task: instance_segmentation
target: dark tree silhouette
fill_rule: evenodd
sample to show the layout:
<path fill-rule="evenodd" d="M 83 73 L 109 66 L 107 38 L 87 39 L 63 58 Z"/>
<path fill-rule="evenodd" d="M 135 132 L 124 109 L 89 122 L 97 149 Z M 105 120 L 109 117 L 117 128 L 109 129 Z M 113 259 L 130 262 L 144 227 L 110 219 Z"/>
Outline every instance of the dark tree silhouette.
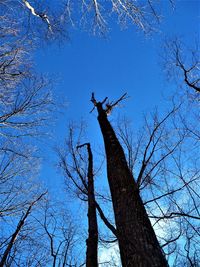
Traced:
<path fill-rule="evenodd" d="M 107 117 L 107 116 L 117 104 L 125 98 L 126 94 L 125 94 L 114 103 L 108 103 L 106 98 L 101 102 L 97 102 L 93 93 L 91 100 L 98 112 L 98 120 L 104 140 L 107 162 L 107 172 L 109 185 L 112 199 L 118 237 L 119 246 L 122 265 L 127 267 L 138 266 L 150 266 L 154 267 L 158 266 L 163 267 L 168 265 L 150 222 L 139 193 L 138 187 L 128 166 L 123 149 L 117 138 L 113 129 Z M 106 102 L 106 108 L 102 107 Z"/>
<path fill-rule="evenodd" d="M 88 170 L 87 175 L 88 181 L 87 186 L 88 206 L 88 215 L 87 213 L 88 219 L 88 238 L 86 241 L 87 248 L 86 251 L 86 266 L 89 267 L 97 267 L 98 265 L 98 229 L 97 218 L 96 209 L 95 198 L 94 189 L 93 168 L 93 155 L 91 149 L 90 143 L 86 143 L 76 147 L 79 148 L 85 146 L 87 147 L 88 157 Z"/>
<path fill-rule="evenodd" d="M 98 243 L 99 237 L 97 221 L 97 210 L 101 219 L 108 229 L 112 232 L 115 237 L 117 237 L 117 232 L 114 226 L 109 222 L 100 206 L 97 201 L 95 195 L 99 195 L 94 189 L 94 174 L 93 159 L 93 155 L 90 143 L 86 143 L 79 145 L 81 140 L 80 141 L 81 130 L 78 134 L 78 140 L 75 141 L 75 135 L 74 128 L 70 126 L 69 132 L 69 136 L 66 142 L 67 149 L 58 149 L 57 151 L 59 159 L 59 165 L 63 171 L 67 185 L 69 182 L 72 184 L 67 186 L 73 187 L 73 190 L 80 199 L 88 202 L 88 237 L 86 241 L 86 266 L 98 266 Z M 87 146 L 87 153 L 86 155 L 83 150 L 80 149 Z"/>
<path fill-rule="evenodd" d="M 185 84 L 190 90 L 192 92 L 198 94 L 200 93 L 200 79 L 199 75 L 200 61 L 200 56 L 198 44 L 191 48 L 188 48 L 185 43 L 184 43 L 179 39 L 177 38 L 173 40 L 166 42 L 164 48 L 165 48 L 164 55 L 165 55 L 164 62 L 165 69 L 167 70 L 169 78 L 178 76 L 179 79 L 180 77 L 181 85 Z M 195 39 L 194 42 L 195 44 Z"/>

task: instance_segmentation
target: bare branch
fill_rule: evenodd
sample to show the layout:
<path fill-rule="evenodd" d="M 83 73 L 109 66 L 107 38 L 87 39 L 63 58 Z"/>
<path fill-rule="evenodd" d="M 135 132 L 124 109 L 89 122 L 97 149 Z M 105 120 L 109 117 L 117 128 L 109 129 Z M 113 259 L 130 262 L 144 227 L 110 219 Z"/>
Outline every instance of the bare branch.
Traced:
<path fill-rule="evenodd" d="M 52 33 L 52 29 L 50 21 L 47 15 L 43 13 L 38 13 L 34 8 L 29 2 L 30 1 L 24 0 L 22 0 L 26 7 L 28 8 L 32 15 L 40 18 L 47 23 L 48 28 Z"/>

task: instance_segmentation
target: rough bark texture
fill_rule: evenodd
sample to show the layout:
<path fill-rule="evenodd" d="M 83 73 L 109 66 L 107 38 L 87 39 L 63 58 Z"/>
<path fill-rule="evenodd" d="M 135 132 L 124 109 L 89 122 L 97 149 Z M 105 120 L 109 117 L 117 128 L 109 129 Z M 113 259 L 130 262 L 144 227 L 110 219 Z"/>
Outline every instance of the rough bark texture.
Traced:
<path fill-rule="evenodd" d="M 147 214 L 142 201 L 136 184 L 127 164 L 124 152 L 118 140 L 112 127 L 107 118 L 107 115 L 100 101 L 96 105 L 98 112 L 98 119 L 104 140 L 107 160 L 107 172 L 114 210 L 120 252 L 122 264 L 123 267 L 163 267 L 168 266 L 167 262 L 163 254 Z"/>
<path fill-rule="evenodd" d="M 98 265 L 98 227 L 97 222 L 96 205 L 94 191 L 93 169 L 93 157 L 92 153 L 89 142 L 87 145 L 88 157 L 88 238 L 86 241 L 87 246 L 86 255 L 86 266 L 89 267 L 97 267 Z"/>

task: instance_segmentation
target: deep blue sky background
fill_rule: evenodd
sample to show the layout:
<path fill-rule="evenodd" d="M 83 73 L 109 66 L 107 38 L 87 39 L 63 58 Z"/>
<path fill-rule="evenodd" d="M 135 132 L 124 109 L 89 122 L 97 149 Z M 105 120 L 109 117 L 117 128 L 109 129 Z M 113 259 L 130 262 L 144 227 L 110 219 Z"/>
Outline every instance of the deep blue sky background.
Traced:
<path fill-rule="evenodd" d="M 111 25 L 112 28 L 107 38 L 100 38 L 91 36 L 86 32 L 82 32 L 77 29 L 68 33 L 71 39 L 59 48 L 54 45 L 36 52 L 36 69 L 40 72 L 47 73 L 49 76 L 54 77 L 58 80 L 54 88 L 54 93 L 59 100 L 64 99 L 68 104 L 63 114 L 60 115 L 50 130 L 53 138 L 49 141 L 43 142 L 42 146 L 43 152 L 46 156 L 45 163 L 43 167 L 42 175 L 44 179 L 50 187 L 56 190 L 62 180 L 53 165 L 56 160 L 54 153 L 51 149 L 55 144 L 62 144 L 62 141 L 67 132 L 67 125 L 70 119 L 78 121 L 82 119 L 88 123 L 88 134 L 92 143 L 96 143 L 101 142 L 100 130 L 96 118 L 96 113 L 89 113 L 92 107 L 90 102 L 91 92 L 95 92 L 96 98 L 100 100 L 107 96 L 112 100 L 116 99 L 126 91 L 130 97 L 123 105 L 124 107 L 115 110 L 114 114 L 109 119 L 114 120 L 118 114 L 126 115 L 133 120 L 133 123 L 136 127 L 142 124 L 142 119 L 144 112 L 150 111 L 156 106 L 162 108 L 166 106 L 166 102 L 163 99 L 163 95 L 168 96 L 174 89 L 176 85 L 172 83 L 167 83 L 165 75 L 160 62 L 161 47 L 165 38 L 169 38 L 177 36 L 182 38 L 187 44 L 193 46 L 194 38 L 199 38 L 200 12 L 200 1 L 177 1 L 176 8 L 174 11 L 162 0 L 163 10 L 163 20 L 156 33 L 151 36 L 146 36 L 139 32 L 132 26 L 125 30 L 121 31 L 118 25 Z"/>

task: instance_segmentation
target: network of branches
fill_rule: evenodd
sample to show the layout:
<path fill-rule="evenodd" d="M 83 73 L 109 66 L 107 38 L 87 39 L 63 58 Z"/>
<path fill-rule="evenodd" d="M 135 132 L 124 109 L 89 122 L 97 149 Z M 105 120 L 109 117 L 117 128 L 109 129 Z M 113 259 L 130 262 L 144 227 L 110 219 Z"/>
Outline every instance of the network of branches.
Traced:
<path fill-rule="evenodd" d="M 1 0 L 0 5 L 0 266 L 18 267 L 29 266 L 51 266 L 90 267 L 89 258 L 98 256 L 99 263 L 103 266 L 120 266 L 120 253 L 117 245 L 121 237 L 115 223 L 115 213 L 112 206 L 113 200 L 106 184 L 106 152 L 86 138 L 82 124 L 79 129 L 72 124 L 67 129 L 68 135 L 62 145 L 56 149 L 59 168 L 64 176 L 63 200 L 57 200 L 41 182 L 41 166 L 40 147 L 42 138 L 48 134 L 47 129 L 55 116 L 55 108 L 60 109 L 53 100 L 51 89 L 53 85 L 49 77 L 37 73 L 34 67 L 33 54 L 41 43 L 49 41 L 64 41 L 73 27 L 83 29 L 95 35 L 105 36 L 115 21 L 123 28 L 133 25 L 137 30 L 147 33 L 155 30 L 162 18 L 162 9 L 158 1 L 150 0 L 143 1 L 111 0 L 107 1 L 91 0 L 82 0 L 78 1 L 68 0 L 57 1 Z M 108 120 L 120 103 L 128 98 L 126 93 L 113 102 L 107 97 L 101 101 L 97 101 L 93 92 L 91 98 L 93 114 L 103 112 L 105 120 L 117 142 L 122 147 L 126 157 L 126 163 L 139 195 L 158 240 L 160 248 L 171 266 L 199 266 L 200 245 L 200 230 L 199 226 L 200 214 L 200 163 L 199 152 L 200 130 L 199 102 L 200 82 L 199 72 L 200 64 L 198 48 L 188 49 L 180 40 L 176 39 L 165 43 L 164 68 L 170 78 L 177 81 L 177 95 L 173 97 L 165 114 L 155 111 L 144 116 L 144 123 L 140 130 L 133 129 L 128 119 L 124 118 L 112 125 Z M 117 255 L 105 260 L 99 251 L 108 251 L 115 250 Z M 93 247 L 97 250 L 94 256 L 91 252 Z M 66 202 L 71 197 L 75 203 Z M 123 195 L 127 188 L 121 188 Z M 173 2 L 169 0 L 169 5 L 173 6 Z M 81 204 L 77 209 L 78 203 L 79 199 Z M 117 168 L 114 163 L 112 168 Z"/>

